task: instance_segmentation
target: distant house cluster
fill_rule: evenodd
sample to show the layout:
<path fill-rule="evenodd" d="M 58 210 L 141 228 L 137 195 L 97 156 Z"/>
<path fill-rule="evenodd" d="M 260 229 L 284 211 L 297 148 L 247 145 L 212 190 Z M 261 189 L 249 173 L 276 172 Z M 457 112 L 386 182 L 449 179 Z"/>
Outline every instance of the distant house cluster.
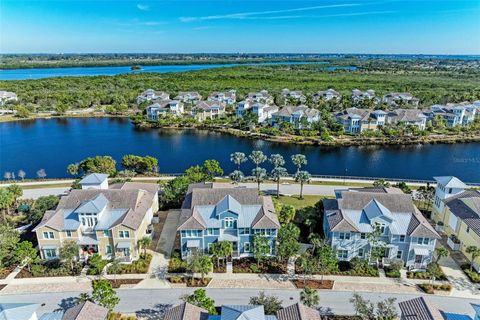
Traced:
<path fill-rule="evenodd" d="M 18 101 L 18 97 L 17 97 L 16 93 L 7 91 L 0 90 L 0 106 L 4 106 L 6 103 L 11 102 Z"/>
<path fill-rule="evenodd" d="M 234 115 L 238 118 L 243 118 L 246 114 L 251 113 L 255 115 L 259 124 L 277 127 L 282 123 L 289 123 L 299 130 L 308 123 L 314 123 L 320 120 L 320 110 L 308 106 L 307 96 L 300 91 L 296 91 L 285 88 L 280 91 L 283 106 L 277 106 L 273 95 L 266 90 L 248 93 L 243 100 L 237 102 L 237 95 L 235 90 L 229 90 L 225 92 L 212 92 L 205 101 L 198 92 L 180 92 L 172 100 L 166 92 L 149 89 L 138 96 L 137 103 L 143 103 L 147 101 L 151 103 L 146 109 L 147 117 L 151 120 L 157 120 L 164 115 L 180 116 L 184 115 L 191 116 L 200 121 L 222 117 L 234 109 Z M 441 105 L 434 105 L 427 109 L 419 109 L 419 99 L 407 92 L 390 92 L 379 98 L 373 89 L 362 91 L 354 88 L 348 98 L 353 107 L 338 111 L 334 111 L 333 115 L 337 122 L 342 125 L 346 133 L 357 134 L 367 131 L 375 131 L 385 126 L 402 124 L 406 126 L 414 126 L 421 130 L 425 130 L 429 121 L 438 121 L 439 117 L 443 119 L 447 127 L 463 126 L 472 123 L 480 114 L 480 101 Z M 334 89 L 330 88 L 323 91 L 318 91 L 311 95 L 312 102 L 317 103 L 321 101 L 339 103 L 342 99 L 342 95 Z"/>

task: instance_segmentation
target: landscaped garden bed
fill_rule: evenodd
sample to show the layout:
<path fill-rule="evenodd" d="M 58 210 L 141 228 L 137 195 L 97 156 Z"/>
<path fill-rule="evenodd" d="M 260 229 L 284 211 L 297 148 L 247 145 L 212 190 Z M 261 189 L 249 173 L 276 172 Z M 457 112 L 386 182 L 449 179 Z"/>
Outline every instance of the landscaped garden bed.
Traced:
<path fill-rule="evenodd" d="M 469 269 L 465 269 L 463 270 L 470 280 L 471 282 L 476 283 L 480 283 L 480 274 L 476 272 Z"/>
<path fill-rule="evenodd" d="M 113 279 L 108 279 L 108 280 L 111 284 L 113 288 L 119 288 L 123 285 L 133 285 L 137 284 L 143 280 L 144 279 L 117 279 L 111 280 Z"/>
<path fill-rule="evenodd" d="M 147 273 L 152 259 L 152 255 L 147 253 L 146 256 L 143 254 L 141 254 L 139 259 L 129 264 L 120 264 L 118 267 L 118 271 L 117 269 L 113 273 L 112 266 L 108 267 L 107 272 L 109 274 L 142 274 Z"/>
<path fill-rule="evenodd" d="M 339 261 L 337 270 L 333 270 L 328 272 L 323 272 L 323 275 L 330 275 L 351 276 L 374 277 L 379 277 L 379 273 L 378 268 L 374 266 L 369 264 L 366 260 L 358 259 L 353 259 L 350 261 Z M 295 274 L 304 274 L 303 270 L 297 259 L 295 266 Z M 322 274 L 321 272 L 315 271 L 311 274 L 318 275 Z"/>
<path fill-rule="evenodd" d="M 438 265 L 439 264 L 431 263 L 428 267 L 426 271 L 411 271 L 407 272 L 407 278 L 412 279 L 426 279 L 424 280 L 430 279 L 434 276 L 436 280 L 440 280 L 444 281 L 448 280 L 446 276 L 442 270 Z"/>
<path fill-rule="evenodd" d="M 211 278 L 197 278 L 189 277 L 171 276 L 173 277 L 168 277 L 167 279 L 170 283 L 177 284 L 186 284 L 187 287 L 207 287 L 211 280 Z"/>
<path fill-rule="evenodd" d="M 296 288 L 301 289 L 305 288 L 316 289 L 332 289 L 334 284 L 334 280 L 310 280 L 294 279 L 296 280 L 292 280 L 292 281 Z"/>
<path fill-rule="evenodd" d="M 65 264 L 58 260 L 49 260 L 44 262 L 32 265 L 30 271 L 25 267 L 17 274 L 16 278 L 48 277 L 76 276 L 80 275 L 83 265 L 77 262 L 73 262 L 73 271 L 70 265 Z"/>
<path fill-rule="evenodd" d="M 242 258 L 233 260 L 233 273 L 256 273 L 279 274 L 285 274 L 287 271 L 287 262 L 281 262 L 276 259 L 267 259 L 258 264 L 254 258 Z"/>
<path fill-rule="evenodd" d="M 226 266 L 224 265 L 217 265 L 219 266 L 214 265 L 213 268 L 213 272 L 216 273 L 226 273 Z"/>
<path fill-rule="evenodd" d="M 5 279 L 16 267 L 16 265 L 11 265 L 11 266 L 0 269 L 0 279 Z"/>
<path fill-rule="evenodd" d="M 180 256 L 179 252 L 175 251 L 174 251 L 169 261 L 168 269 L 168 273 L 183 273 L 187 272 L 188 265 L 186 261 L 183 261 L 180 257 Z"/>
<path fill-rule="evenodd" d="M 452 289 L 452 285 L 450 284 L 437 284 L 423 283 L 418 285 L 418 287 L 423 291 L 428 294 L 433 294 L 436 292 L 434 291 L 439 291 L 450 292 Z"/>

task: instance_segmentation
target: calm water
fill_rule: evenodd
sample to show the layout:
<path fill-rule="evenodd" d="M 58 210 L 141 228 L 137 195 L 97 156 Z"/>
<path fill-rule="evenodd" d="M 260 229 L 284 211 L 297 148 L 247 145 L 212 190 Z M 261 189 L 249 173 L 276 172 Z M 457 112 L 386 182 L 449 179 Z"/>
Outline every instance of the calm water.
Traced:
<path fill-rule="evenodd" d="M 0 70 L 0 80 L 15 80 L 38 79 L 51 77 L 70 76 L 91 76 L 106 75 L 110 76 L 122 74 L 133 73 L 153 72 L 156 73 L 179 72 L 195 70 L 202 70 L 223 67 L 232 67 L 246 64 L 204 64 L 200 65 L 173 65 L 151 66 L 141 66 L 141 70 L 131 70 L 131 66 L 103 67 L 83 67 L 61 68 L 43 68 Z M 326 62 L 272 62 L 268 63 L 263 63 L 247 64 L 250 65 L 271 65 L 284 64 L 288 65 L 299 64 L 322 64 Z"/>
<path fill-rule="evenodd" d="M 211 158 L 219 160 L 226 173 L 231 172 L 235 168 L 229 160 L 230 153 L 237 151 L 249 153 L 254 149 L 263 150 L 266 154 L 281 153 L 287 160 L 287 167 L 291 173 L 295 170 L 288 160 L 293 153 L 304 153 L 309 160 L 308 169 L 312 174 L 344 175 L 347 168 L 347 175 L 357 176 L 428 179 L 436 175 L 455 175 L 468 182 L 480 182 L 480 144 L 435 145 L 394 147 L 355 147 L 333 148 L 288 145 L 256 140 L 238 138 L 233 136 L 194 130 L 135 130 L 127 119 L 104 118 L 72 118 L 70 119 L 50 119 L 0 123 L 0 173 L 22 170 L 26 171 L 28 177 L 35 177 L 35 172 L 42 167 L 46 170 L 48 177 L 67 177 L 66 166 L 90 156 L 101 155 L 111 155 L 119 162 L 123 154 L 151 155 L 158 158 L 161 173 L 180 173 L 190 166 Z M 252 167 L 248 162 L 242 165 L 242 170 L 249 174 Z"/>

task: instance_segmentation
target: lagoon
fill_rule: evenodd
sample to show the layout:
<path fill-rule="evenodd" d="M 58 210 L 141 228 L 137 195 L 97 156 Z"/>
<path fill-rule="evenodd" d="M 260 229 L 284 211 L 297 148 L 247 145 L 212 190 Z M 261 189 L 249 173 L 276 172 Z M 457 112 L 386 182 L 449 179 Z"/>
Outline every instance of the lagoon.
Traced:
<path fill-rule="evenodd" d="M 53 77 L 66 77 L 89 76 L 111 76 L 123 74 L 130 74 L 150 72 L 155 73 L 181 72 L 226 67 L 230 67 L 246 65 L 250 66 L 257 65 L 283 65 L 310 64 L 323 64 L 327 62 L 303 62 L 270 62 L 262 63 L 240 64 L 199 64 L 175 65 L 140 66 L 140 70 L 131 70 L 131 66 L 94 67 L 77 67 L 55 68 L 34 68 L 14 69 L 4 70 L 0 69 L 0 80 L 20 80 L 39 79 Z"/>
<path fill-rule="evenodd" d="M 24 170 L 27 174 L 26 178 L 35 178 L 35 172 L 41 168 L 45 169 L 48 178 L 57 178 L 68 177 L 66 170 L 68 164 L 78 162 L 87 157 L 98 155 L 109 155 L 116 159 L 118 164 L 124 154 L 151 155 L 159 159 L 160 173 L 180 173 L 190 166 L 200 163 L 207 159 L 218 159 L 227 174 L 234 170 L 234 166 L 229 160 L 229 155 L 237 150 L 248 154 L 255 149 L 260 149 L 267 154 L 280 153 L 286 158 L 289 172 L 295 172 L 290 160 L 291 154 L 304 153 L 309 161 L 307 168 L 312 174 L 323 175 L 338 175 L 416 179 L 431 180 L 434 175 L 454 175 L 467 182 L 480 182 L 480 143 L 394 146 L 334 147 L 295 145 L 255 140 L 201 130 L 149 129 L 136 129 L 127 118 L 66 118 L 64 119 L 42 119 L 0 123 L 0 173 Z M 250 174 L 252 165 L 248 162 L 241 166 L 246 175 Z"/>

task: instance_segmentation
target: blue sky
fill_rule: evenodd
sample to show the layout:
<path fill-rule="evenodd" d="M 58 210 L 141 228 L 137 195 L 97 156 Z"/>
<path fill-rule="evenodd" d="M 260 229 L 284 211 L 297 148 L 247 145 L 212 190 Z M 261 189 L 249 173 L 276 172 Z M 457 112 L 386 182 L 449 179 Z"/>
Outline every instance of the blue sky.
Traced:
<path fill-rule="evenodd" d="M 274 1 L 229 0 L 203 1 L 162 0 L 154 1 L 82 1 L 68 0 L 44 1 L 0 0 L 0 53 L 21 52 L 27 53 L 42 52 L 46 53 L 125 52 L 189 53 L 194 52 L 236 52 L 383 53 L 467 54 L 480 54 L 480 0 L 447 0 L 389 1 L 374 0 Z"/>

